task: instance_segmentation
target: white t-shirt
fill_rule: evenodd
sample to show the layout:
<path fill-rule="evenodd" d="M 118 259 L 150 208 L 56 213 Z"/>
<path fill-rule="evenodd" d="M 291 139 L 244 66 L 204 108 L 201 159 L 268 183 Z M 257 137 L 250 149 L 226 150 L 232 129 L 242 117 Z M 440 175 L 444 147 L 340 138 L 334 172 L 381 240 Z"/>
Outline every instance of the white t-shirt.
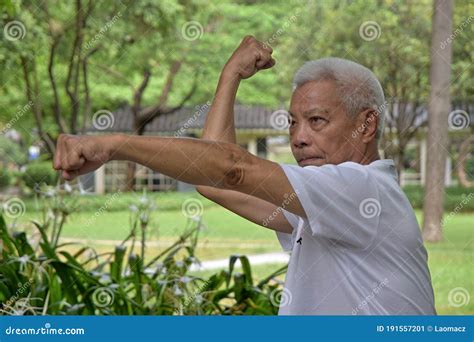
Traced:
<path fill-rule="evenodd" d="M 306 220 L 283 209 L 285 216 L 293 227 L 293 234 L 277 232 L 278 238 L 284 250 L 291 253 L 284 291 L 281 295 L 279 315 L 436 315 L 433 291 L 427 261 L 427 253 L 424 247 L 419 226 L 411 206 L 397 182 L 396 171 L 392 160 L 376 160 L 369 165 L 347 162 L 338 165 L 302 166 L 281 164 L 307 215 Z M 295 197 L 288 195 L 287 200 Z"/>

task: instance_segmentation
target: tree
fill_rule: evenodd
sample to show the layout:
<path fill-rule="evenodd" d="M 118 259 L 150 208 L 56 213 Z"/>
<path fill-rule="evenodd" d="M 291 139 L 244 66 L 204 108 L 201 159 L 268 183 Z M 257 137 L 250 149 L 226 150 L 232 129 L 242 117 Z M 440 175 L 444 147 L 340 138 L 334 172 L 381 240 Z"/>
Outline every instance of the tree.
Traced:
<path fill-rule="evenodd" d="M 431 47 L 431 55 L 430 78 L 431 86 L 429 104 L 428 133 L 427 142 L 428 147 L 427 162 L 427 170 L 423 212 L 423 239 L 433 243 L 443 239 L 441 221 L 443 216 L 445 168 L 448 146 L 448 118 L 450 103 L 449 89 L 451 74 L 451 59 L 452 51 L 450 43 L 442 49 L 442 43 L 448 40 L 452 32 L 453 0 L 434 0 Z"/>

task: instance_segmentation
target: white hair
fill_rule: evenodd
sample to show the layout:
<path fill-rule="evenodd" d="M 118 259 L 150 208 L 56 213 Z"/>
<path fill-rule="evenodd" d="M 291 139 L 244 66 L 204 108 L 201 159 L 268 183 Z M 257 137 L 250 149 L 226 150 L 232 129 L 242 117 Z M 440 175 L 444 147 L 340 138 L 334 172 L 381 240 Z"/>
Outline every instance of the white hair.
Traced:
<path fill-rule="evenodd" d="M 360 112 L 366 109 L 372 108 L 377 111 L 379 117 L 376 135 L 377 140 L 382 136 L 383 132 L 386 105 L 383 90 L 379 81 L 372 71 L 365 67 L 352 61 L 340 58 L 330 57 L 306 62 L 295 74 L 293 84 L 293 91 L 297 88 L 308 82 L 313 81 L 332 80 L 336 82 L 337 92 L 340 97 L 346 112 L 351 118 L 355 118 Z"/>

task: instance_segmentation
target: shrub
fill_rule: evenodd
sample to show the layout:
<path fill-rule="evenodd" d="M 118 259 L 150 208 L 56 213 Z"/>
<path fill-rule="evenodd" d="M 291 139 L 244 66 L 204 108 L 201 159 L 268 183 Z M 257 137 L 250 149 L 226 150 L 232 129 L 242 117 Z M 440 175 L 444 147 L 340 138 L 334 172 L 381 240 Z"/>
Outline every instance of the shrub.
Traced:
<path fill-rule="evenodd" d="M 474 188 L 463 188 L 459 186 L 454 186 L 445 188 L 444 209 L 446 211 L 450 211 L 454 210 L 458 208 L 460 212 L 474 212 L 474 201 L 468 199 L 474 194 Z M 406 186 L 403 189 L 414 209 L 422 209 L 425 195 L 424 188 L 420 186 L 416 185 L 412 185 Z"/>
<path fill-rule="evenodd" d="M 23 180 L 26 186 L 33 190 L 39 185 L 43 183 L 49 185 L 53 185 L 57 180 L 57 173 L 52 167 L 52 162 L 40 161 L 42 162 L 33 162 L 28 165 L 25 171 L 22 176 L 22 180 Z"/>
<path fill-rule="evenodd" d="M 10 185 L 11 183 L 11 178 L 12 180 L 11 173 L 6 169 L 0 169 L 0 189 L 4 188 Z"/>
<path fill-rule="evenodd" d="M 0 214 L 0 237 L 3 247 L 0 263 L 0 290 L 1 314 L 92 315 L 162 315 L 241 314 L 277 314 L 276 300 L 280 287 L 273 279 L 284 272 L 286 268 L 280 269 L 260 282 L 254 282 L 249 261 L 245 256 L 231 256 L 228 269 L 219 272 L 206 279 L 188 275 L 189 268 L 198 261 L 195 254 L 202 223 L 200 218 L 190 219 L 182 235 L 171 245 L 150 260 L 145 260 L 146 236 L 150 214 L 154 209 L 152 202 L 144 195 L 131 212 L 131 230 L 129 236 L 112 251 L 100 254 L 90 247 L 81 245 L 73 252 L 71 243 L 60 243 L 60 236 L 65 220 L 75 209 L 73 202 L 64 200 L 70 190 L 64 191 L 43 185 L 38 192 L 43 202 L 47 204 L 43 209 L 42 221 L 32 221 L 39 233 L 40 241 L 35 245 L 25 232 L 11 232 Z M 241 261 L 243 273 L 234 273 L 234 266 L 237 260 Z"/>

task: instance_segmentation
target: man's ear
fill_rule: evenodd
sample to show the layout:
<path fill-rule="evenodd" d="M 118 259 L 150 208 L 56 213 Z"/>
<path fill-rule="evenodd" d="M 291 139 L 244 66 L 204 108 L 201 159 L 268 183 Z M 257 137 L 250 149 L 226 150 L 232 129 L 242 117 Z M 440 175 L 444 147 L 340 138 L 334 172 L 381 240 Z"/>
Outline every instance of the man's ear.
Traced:
<path fill-rule="evenodd" d="M 363 123 L 363 129 L 361 133 L 362 140 L 364 143 L 368 143 L 375 139 L 376 139 L 377 129 L 379 122 L 379 115 L 380 115 L 378 111 L 374 109 L 367 109 L 360 113 L 361 118 Z"/>

